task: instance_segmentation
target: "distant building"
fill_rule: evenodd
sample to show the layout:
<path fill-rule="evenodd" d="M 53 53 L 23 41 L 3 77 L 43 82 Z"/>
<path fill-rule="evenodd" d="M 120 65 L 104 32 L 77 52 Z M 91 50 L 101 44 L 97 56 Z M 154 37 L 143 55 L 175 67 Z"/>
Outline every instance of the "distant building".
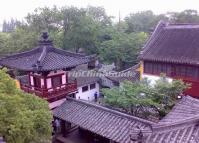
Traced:
<path fill-rule="evenodd" d="M 140 74 L 142 78 L 148 78 L 152 83 L 159 78 L 160 74 L 164 73 L 169 81 L 172 81 L 172 79 L 181 79 L 185 82 L 192 84 L 191 89 L 187 90 L 186 94 L 197 97 L 199 97 L 199 39 L 199 24 L 171 24 L 160 21 L 155 30 L 151 36 L 148 40 L 144 47 L 144 49 L 141 53 L 140 58 L 141 62 L 140 67 Z"/>
<path fill-rule="evenodd" d="M 94 101 L 95 97 L 95 93 L 96 94 L 99 96 L 100 93 L 99 92 L 100 85 L 99 84 L 100 78 L 96 77 L 78 77 L 80 78 L 76 78 L 77 82 L 77 92 L 74 94 L 74 98 L 79 99 L 87 100 L 90 101 Z"/>
<path fill-rule="evenodd" d="M 111 88 L 115 86 L 120 86 L 121 83 L 125 81 L 133 81 L 131 82 L 139 81 L 140 79 L 139 64 L 138 64 L 134 66 L 125 70 L 118 72 L 116 72 L 112 71 L 112 75 L 110 74 L 111 75 L 106 75 L 103 77 L 101 77 L 101 83 L 103 87 Z"/>

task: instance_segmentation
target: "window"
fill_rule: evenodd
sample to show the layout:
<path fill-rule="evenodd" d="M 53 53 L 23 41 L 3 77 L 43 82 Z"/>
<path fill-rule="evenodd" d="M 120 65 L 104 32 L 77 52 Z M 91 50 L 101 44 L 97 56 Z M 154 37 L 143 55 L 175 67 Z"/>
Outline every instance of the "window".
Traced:
<path fill-rule="evenodd" d="M 34 87 L 41 88 L 41 81 L 39 80 L 42 80 L 38 77 L 33 77 L 34 83 Z"/>
<path fill-rule="evenodd" d="M 96 84 L 94 83 L 95 84 L 90 84 L 90 89 L 95 89 L 96 88 Z"/>
<path fill-rule="evenodd" d="M 82 86 L 82 92 L 84 92 L 88 91 L 88 86 L 84 86 L 83 88 Z"/>
<path fill-rule="evenodd" d="M 173 64 L 165 63 L 153 62 L 145 61 L 144 64 L 144 73 L 150 74 L 159 75 L 162 73 L 164 73 L 167 75 L 165 76 L 176 77 L 182 77 L 198 79 L 199 77 L 199 68 L 192 66 L 185 65 L 179 64 Z"/>
<path fill-rule="evenodd" d="M 152 73 L 152 63 L 148 62 L 144 62 L 144 73 Z"/>
<path fill-rule="evenodd" d="M 52 85 L 53 87 L 57 87 L 61 85 L 62 83 L 62 77 L 60 76 L 55 76 L 57 77 L 52 77 Z"/>

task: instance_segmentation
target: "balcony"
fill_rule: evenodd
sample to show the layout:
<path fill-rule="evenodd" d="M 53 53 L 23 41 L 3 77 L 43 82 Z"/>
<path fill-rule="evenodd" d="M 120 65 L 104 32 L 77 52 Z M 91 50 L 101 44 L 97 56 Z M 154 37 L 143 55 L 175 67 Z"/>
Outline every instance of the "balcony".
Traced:
<path fill-rule="evenodd" d="M 28 93 L 34 94 L 42 98 L 48 100 L 46 101 L 52 102 L 60 99 L 63 98 L 69 94 L 77 91 L 77 85 L 76 81 L 73 82 L 65 84 L 63 84 L 55 88 L 50 88 L 44 89 L 46 88 L 40 88 L 21 83 L 20 84 L 22 90 Z"/>

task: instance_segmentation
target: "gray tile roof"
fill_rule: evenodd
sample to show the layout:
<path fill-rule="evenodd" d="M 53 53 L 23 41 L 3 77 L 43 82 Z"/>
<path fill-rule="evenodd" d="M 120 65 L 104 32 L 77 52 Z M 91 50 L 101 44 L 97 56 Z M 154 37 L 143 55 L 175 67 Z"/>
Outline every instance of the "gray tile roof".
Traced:
<path fill-rule="evenodd" d="M 182 63 L 189 64 L 198 65 L 199 63 L 199 33 L 199 24 L 171 24 L 160 21 L 152 35 L 147 42 L 144 47 L 144 50 L 141 52 L 140 59 L 145 60 L 155 61 L 166 62 Z"/>
<path fill-rule="evenodd" d="M 177 103 L 169 114 L 164 118 L 157 123 L 152 122 L 139 118 L 132 116 L 98 105 L 84 101 L 68 98 L 61 106 L 54 110 L 54 116 L 67 121 L 75 124 L 90 131 L 105 137 L 113 140 L 119 143 L 138 143 L 133 139 L 137 138 L 138 134 L 140 131 L 143 133 L 142 142 L 145 143 L 199 143 L 199 107 L 199 100 L 188 96 L 182 99 Z"/>
<path fill-rule="evenodd" d="M 199 110 L 198 112 L 199 106 L 199 100 L 188 96 L 180 100 L 174 107 L 170 113 L 157 124 L 153 125 L 153 131 L 151 135 L 147 136 L 146 142 L 157 143 L 184 143 L 198 143 L 199 141 L 199 123 L 198 125 L 199 119 Z"/>
<path fill-rule="evenodd" d="M 135 71 L 138 69 L 139 65 L 140 64 L 138 64 L 134 66 L 125 70 L 121 71 L 116 74 L 120 75 L 124 75 L 125 76 L 107 76 L 105 77 L 112 81 L 116 83 L 118 83 L 122 82 L 126 80 L 131 81 L 139 81 L 140 77 L 140 73 L 139 71 Z M 128 75 L 126 77 L 125 73 L 126 74 Z"/>
<path fill-rule="evenodd" d="M 67 98 L 67 100 L 60 106 L 53 111 L 54 116 L 64 120 L 75 124 L 83 128 L 107 138 L 111 139 L 114 141 L 121 143 L 129 143 L 130 141 L 130 132 L 131 128 L 135 127 L 139 127 L 143 129 L 150 130 L 151 130 L 151 125 L 155 123 L 146 120 L 135 117 L 113 110 L 106 108 L 102 106 L 87 102 L 88 101 L 76 100 L 71 98 Z"/>
<path fill-rule="evenodd" d="M 95 57 L 93 56 L 85 56 L 81 54 L 74 53 L 62 50 L 54 47 L 52 41 L 48 40 L 48 37 L 43 38 L 43 39 L 39 41 L 38 46 L 35 48 L 29 51 L 11 55 L 5 57 L 0 60 L 0 65 L 5 66 L 10 68 L 19 69 L 25 71 L 50 71 L 55 70 L 68 68 L 72 68 L 78 65 L 82 64 L 87 63 Z"/>
<path fill-rule="evenodd" d="M 100 78 L 96 77 L 78 77 L 76 78 L 77 82 L 77 86 L 79 87 L 90 84 L 95 83 L 100 81 Z M 73 78 L 69 78 L 69 82 L 71 79 L 71 81 L 75 79 Z"/>

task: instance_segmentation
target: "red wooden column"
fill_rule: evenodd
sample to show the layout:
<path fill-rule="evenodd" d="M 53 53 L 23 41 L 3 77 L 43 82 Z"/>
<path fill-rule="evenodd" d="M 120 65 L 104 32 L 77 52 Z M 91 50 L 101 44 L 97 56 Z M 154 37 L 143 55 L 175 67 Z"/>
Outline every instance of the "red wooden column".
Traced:
<path fill-rule="evenodd" d="M 45 74 L 43 77 L 44 82 L 43 91 L 43 96 L 46 97 L 47 95 L 47 78 Z"/>
<path fill-rule="evenodd" d="M 31 75 L 29 71 L 28 75 L 29 81 L 28 83 L 31 88 L 31 80 L 30 75 Z"/>
<path fill-rule="evenodd" d="M 66 78 L 66 85 L 68 82 L 68 72 L 67 71 L 65 72 Z"/>
<path fill-rule="evenodd" d="M 48 96 L 47 83 L 47 77 L 48 73 L 44 73 L 42 74 L 44 82 L 43 91 L 43 95 L 44 97 Z"/>

